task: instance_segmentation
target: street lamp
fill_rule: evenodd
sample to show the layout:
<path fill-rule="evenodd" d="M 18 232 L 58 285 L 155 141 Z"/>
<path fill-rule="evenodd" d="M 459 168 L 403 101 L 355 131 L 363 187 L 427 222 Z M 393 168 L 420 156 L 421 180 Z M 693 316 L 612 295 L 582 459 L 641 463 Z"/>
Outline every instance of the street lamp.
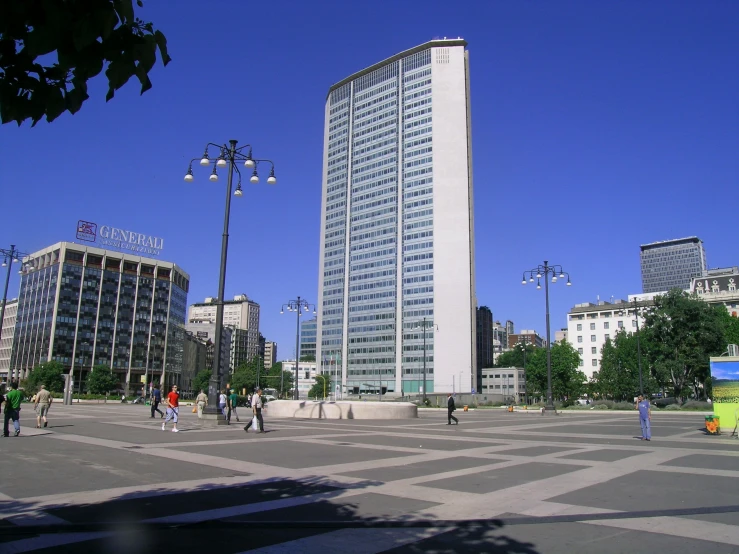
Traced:
<path fill-rule="evenodd" d="M 427 381 L 426 358 L 427 358 L 426 351 L 426 330 L 430 328 L 438 330 L 438 326 L 424 317 L 422 322 L 418 322 L 411 328 L 423 328 L 423 392 L 422 401 L 425 405 L 426 400 L 427 388 Z"/>
<path fill-rule="evenodd" d="M 640 342 L 640 329 L 638 320 L 639 316 L 637 309 L 638 309 L 638 304 L 636 296 L 633 300 L 634 306 L 634 312 L 636 323 L 637 350 L 638 354 L 639 385 L 640 389 L 640 396 L 644 394 L 643 386 L 642 367 L 642 362 Z"/>
<path fill-rule="evenodd" d="M 218 395 L 221 388 L 221 376 L 220 372 L 221 356 L 221 340 L 223 325 L 224 300 L 229 228 L 230 207 L 233 177 L 234 171 L 238 174 L 239 178 L 234 196 L 242 197 L 241 173 L 238 164 L 243 162 L 245 167 L 254 170 L 250 182 L 255 184 L 259 182 L 257 168 L 260 163 L 266 163 L 270 165 L 270 173 L 266 183 L 273 185 L 277 182 L 274 173 L 274 163 L 269 160 L 261 160 L 252 158 L 252 148 L 248 144 L 237 149 L 237 140 L 230 140 L 228 145 L 220 145 L 212 143 L 206 144 L 202 157 L 191 160 L 184 179 L 188 184 L 194 181 L 192 167 L 195 162 L 204 167 L 213 166 L 212 172 L 208 179 L 212 182 L 218 182 L 218 169 L 224 169 L 228 171 L 227 179 L 226 198 L 220 265 L 220 271 L 218 295 L 216 302 L 216 314 L 213 365 L 212 374 L 209 384 L 207 414 L 218 414 Z M 212 146 L 219 154 L 216 158 L 212 159 L 209 150 Z"/>
<path fill-rule="evenodd" d="M 19 263 L 19 258 L 28 256 L 28 255 L 17 250 L 15 245 L 11 245 L 10 250 L 0 249 L 0 257 L 3 257 L 2 267 L 7 267 L 2 304 L 0 307 L 0 341 L 2 337 L 2 326 L 4 319 L 5 308 L 7 300 L 7 294 L 10 275 L 13 263 Z M 13 370 L 12 365 L 9 368 L 9 373 L 8 378 L 9 382 L 13 382 Z M 21 274 L 23 271 L 23 267 L 20 272 Z"/>
<path fill-rule="evenodd" d="M 300 318 L 303 311 L 308 311 L 312 308 L 313 314 L 316 314 L 316 306 L 307 302 L 307 301 L 299 296 L 295 300 L 291 300 L 282 306 L 280 313 L 283 314 L 285 309 L 296 312 L 296 323 L 297 327 L 296 334 L 296 342 L 295 381 L 295 400 L 299 400 L 298 381 L 298 375 L 300 351 Z"/>
<path fill-rule="evenodd" d="M 526 285 L 527 281 L 526 277 L 529 276 L 529 282 L 534 282 L 534 275 L 537 280 L 537 289 L 541 289 L 540 281 L 543 278 L 545 285 L 546 318 L 547 380 L 547 401 L 544 409 L 546 413 L 550 411 L 556 414 L 556 410 L 553 403 L 552 386 L 551 359 L 550 324 L 549 303 L 549 283 L 548 276 L 551 275 L 551 282 L 556 284 L 559 275 L 560 280 L 567 277 L 567 286 L 571 286 L 570 275 L 562 270 L 562 266 L 558 265 L 550 266 L 545 259 L 544 264 L 523 273 L 522 285 Z"/>

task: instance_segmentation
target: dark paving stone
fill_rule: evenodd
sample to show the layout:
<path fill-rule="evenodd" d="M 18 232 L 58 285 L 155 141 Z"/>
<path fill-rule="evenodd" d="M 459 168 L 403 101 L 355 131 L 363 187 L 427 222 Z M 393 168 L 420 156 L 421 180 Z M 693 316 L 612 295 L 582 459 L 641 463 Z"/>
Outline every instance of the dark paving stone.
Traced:
<path fill-rule="evenodd" d="M 668 461 L 660 465 L 702 469 L 739 471 L 739 454 L 731 456 L 725 455 L 719 456 L 701 455 L 690 455 Z"/>
<path fill-rule="evenodd" d="M 735 526 L 739 525 L 739 508 L 735 511 L 720 513 L 694 514 L 695 515 L 679 516 L 680 518 L 708 522 L 713 523 L 718 523 Z"/>
<path fill-rule="evenodd" d="M 596 450 L 560 456 L 561 459 L 568 459 L 607 462 L 613 462 L 634 456 L 642 454 L 642 452 L 636 451 L 629 451 L 610 449 L 599 449 L 601 450 Z"/>
<path fill-rule="evenodd" d="M 468 475 L 421 483 L 417 486 L 456 491 L 463 493 L 483 494 L 540 480 L 582 469 L 580 466 L 532 462 Z"/>
<path fill-rule="evenodd" d="M 26 441 L 17 441 L 12 449 L 5 449 L 0 457 L 0 475 L 13 476 L 13 479 L 3 479 L 1 491 L 14 498 L 19 498 L 131 486 L 154 485 L 173 480 L 181 481 L 249 474 L 186 462 L 142 455 L 134 450 L 122 450 L 42 437 L 33 437 Z"/>
<path fill-rule="evenodd" d="M 500 459 L 486 458 L 455 457 L 445 459 L 428 461 L 374 469 L 343 473 L 343 475 L 377 481 L 386 482 L 440 473 L 483 466 L 504 461 Z"/>
<path fill-rule="evenodd" d="M 342 444 L 360 444 L 390 446 L 409 448 L 413 448 L 421 450 L 430 450 L 453 451 L 472 448 L 476 448 L 483 446 L 475 441 L 466 440 L 462 441 L 457 441 L 452 437 L 445 436 L 423 437 L 423 439 L 414 437 L 406 437 L 390 435 L 356 435 L 349 437 L 344 437 L 340 439 Z"/>
<path fill-rule="evenodd" d="M 316 521 L 335 522 L 341 522 L 361 519 L 380 520 L 402 516 L 409 513 L 437 506 L 437 503 L 429 502 L 374 493 L 366 493 L 354 496 L 349 499 L 324 500 L 305 505 L 296 506 L 230 518 L 227 521 L 257 522 L 262 521 L 306 522 Z"/>
<path fill-rule="evenodd" d="M 609 481 L 605 483 L 591 486 L 555 497 L 547 500 L 554 502 L 624 511 L 685 509 L 736 505 L 739 497 L 739 480 L 733 478 L 708 476 L 699 474 L 685 475 L 655 471 L 641 470 Z"/>
<path fill-rule="evenodd" d="M 192 512 L 237 506 L 334 491 L 339 488 L 323 483 L 311 483 L 307 484 L 286 480 L 259 484 L 230 487 L 220 487 L 204 486 L 189 492 L 130 498 L 123 497 L 115 500 L 99 504 L 58 508 L 45 511 L 73 523 L 115 521 L 136 521 Z"/>
<path fill-rule="evenodd" d="M 199 453 L 293 469 L 306 468 L 343 463 L 349 463 L 380 459 L 410 456 L 409 453 L 374 450 L 367 448 L 351 448 L 321 444 L 313 444 L 306 442 L 270 442 L 259 445 L 260 438 L 268 435 L 250 435 L 252 440 L 243 440 L 236 443 L 227 445 L 197 446 L 183 447 L 189 452 Z"/>
<path fill-rule="evenodd" d="M 511 554 L 566 554 L 581 553 L 616 554 L 652 552 L 668 552 L 672 554 L 690 554 L 710 552 L 736 554 L 739 549 L 726 544 L 621 529 L 580 523 L 543 523 L 522 525 L 504 525 L 495 529 L 462 528 L 408 545 L 385 551 L 385 554 L 468 554 L 488 553 Z"/>
<path fill-rule="evenodd" d="M 532 457 L 539 456 L 561 452 L 571 450 L 571 448 L 550 446 L 536 446 L 534 447 L 529 447 L 510 450 L 496 451 L 495 453 L 514 456 L 523 456 Z"/>
<path fill-rule="evenodd" d="M 589 434 L 596 435 L 629 437 L 636 436 L 641 436 L 641 429 L 637 418 L 635 419 L 631 427 L 621 426 L 579 425 L 572 425 L 552 427 L 546 428 L 546 432 L 556 433 Z M 652 431 L 653 436 L 667 437 L 685 432 L 682 428 L 662 427 L 653 424 Z"/>

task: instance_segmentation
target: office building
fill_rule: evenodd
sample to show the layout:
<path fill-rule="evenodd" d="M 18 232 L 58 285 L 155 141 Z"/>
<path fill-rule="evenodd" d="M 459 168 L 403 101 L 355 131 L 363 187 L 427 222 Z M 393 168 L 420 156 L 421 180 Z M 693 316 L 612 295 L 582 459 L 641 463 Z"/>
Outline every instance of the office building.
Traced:
<path fill-rule="evenodd" d="M 237 365 L 244 359 L 250 360 L 259 355 L 259 326 L 260 308 L 259 304 L 250 300 L 245 294 L 235 295 L 233 300 L 224 301 L 223 325 L 246 331 L 246 337 L 241 333 L 234 333 L 234 337 L 239 339 L 242 343 L 232 348 L 236 353 L 236 359 L 232 360 Z M 209 297 L 201 303 L 192 304 L 189 308 L 188 317 L 188 322 L 207 322 L 216 323 L 216 299 Z"/>
<path fill-rule="evenodd" d="M 298 362 L 298 391 L 300 399 L 308 399 L 308 393 L 316 382 L 316 378 L 317 366 L 316 362 Z M 282 361 L 282 370 L 291 374 L 295 379 L 295 360 L 290 361 Z M 326 391 L 330 393 L 335 391 Z"/>
<path fill-rule="evenodd" d="M 500 321 L 495 321 L 493 325 L 493 340 L 494 358 L 499 354 L 505 351 L 509 350 L 508 345 L 508 336 L 514 333 L 513 321 L 507 320 L 505 325 L 501 325 Z"/>
<path fill-rule="evenodd" d="M 477 307 L 476 324 L 477 328 L 476 339 L 477 343 L 476 362 L 476 390 L 480 391 L 482 387 L 482 368 L 487 367 L 492 367 L 494 363 L 494 333 L 493 314 L 489 307 L 485 306 Z"/>
<path fill-rule="evenodd" d="M 697 237 L 686 238 L 664 241 L 641 245 L 641 269 L 643 293 L 666 292 L 673 288 L 684 290 L 689 289 L 692 278 L 701 276 L 707 268 L 706 257 L 702 241 Z"/>
<path fill-rule="evenodd" d="M 562 329 L 555 331 L 555 342 L 567 342 L 568 340 L 568 329 L 566 328 L 562 328 Z"/>
<path fill-rule="evenodd" d="M 316 357 L 317 320 L 317 318 L 313 318 L 313 319 L 301 322 L 300 341 L 300 360 L 311 360 L 315 361 Z"/>
<path fill-rule="evenodd" d="M 237 331 L 233 326 L 223 326 L 221 338 L 220 371 L 221 375 L 229 375 L 237 366 L 233 366 L 234 348 L 234 335 Z M 212 345 L 215 345 L 215 322 L 205 321 L 188 321 L 185 325 L 186 331 L 201 341 L 208 342 Z M 208 362 L 210 365 L 205 366 L 212 371 L 214 350 L 208 357 Z"/>
<path fill-rule="evenodd" d="M 530 344 L 538 348 L 546 346 L 546 340 L 537 334 L 535 330 L 521 330 L 517 333 L 511 334 L 508 335 L 508 347 L 513 348 L 520 343 Z"/>
<path fill-rule="evenodd" d="M 3 315 L 2 328 L 0 339 L 0 381 L 7 381 L 11 358 L 12 348 L 15 332 L 17 318 L 18 298 L 7 301 Z"/>
<path fill-rule="evenodd" d="M 633 301 L 636 297 L 639 311 L 639 326 L 643 326 L 644 321 L 641 313 L 642 309 L 654 305 L 648 295 L 638 295 L 638 297 L 631 296 L 628 300 L 616 299 L 611 302 L 603 301 L 596 303 L 581 303 L 574 306 L 568 314 L 568 322 L 567 337 L 568 341 L 580 354 L 580 368 L 589 379 L 599 370 L 603 344 L 609 339 L 613 340 L 618 331 L 635 332 L 637 327 L 637 318 Z"/>
<path fill-rule="evenodd" d="M 212 341 L 205 339 L 199 338 L 194 334 L 186 331 L 185 335 L 183 355 L 183 362 L 180 381 L 181 395 L 185 398 L 193 398 L 201 391 L 193 389 L 193 381 L 196 375 L 203 370 L 212 371 L 212 358 L 214 350 Z"/>
<path fill-rule="evenodd" d="M 189 275 L 174 263 L 68 242 L 60 242 L 25 257 L 22 263 L 16 330 L 10 370 L 23 379 L 33 367 L 44 361 L 55 360 L 63 364 L 73 378 L 75 391 L 85 390 L 83 384 L 92 367 L 99 364 L 111 367 L 120 380 L 121 388 L 127 391 L 132 384 L 136 390 L 144 381 L 158 380 L 166 387 L 179 381 L 182 363 Z"/>
<path fill-rule="evenodd" d="M 317 358 L 323 371 L 334 373 L 346 391 L 357 390 L 369 381 L 380 383 L 393 395 L 421 392 L 423 385 L 423 368 L 426 363 L 428 393 L 452 391 L 456 380 L 458 391 L 469 392 L 474 386 L 476 366 L 476 310 L 474 272 L 473 224 L 468 52 L 462 39 L 432 41 L 393 56 L 345 78 L 330 88 L 325 107 L 324 161 L 320 242 Z M 335 365 L 326 360 L 340 360 Z"/>
<path fill-rule="evenodd" d="M 264 368 L 269 369 L 276 363 L 277 359 L 277 346 L 276 342 L 270 341 L 265 341 L 264 356 Z"/>
<path fill-rule="evenodd" d="M 483 383 L 481 388 L 478 392 L 484 395 L 502 395 L 501 401 L 506 402 L 518 403 L 524 400 L 526 391 L 525 370 L 521 368 L 509 367 L 505 368 L 483 368 L 482 373 L 482 379 Z"/>

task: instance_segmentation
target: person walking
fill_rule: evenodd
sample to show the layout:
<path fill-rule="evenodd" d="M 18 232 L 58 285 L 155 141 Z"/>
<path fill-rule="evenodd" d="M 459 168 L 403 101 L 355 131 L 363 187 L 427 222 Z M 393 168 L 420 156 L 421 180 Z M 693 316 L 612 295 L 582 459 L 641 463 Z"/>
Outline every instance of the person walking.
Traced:
<path fill-rule="evenodd" d="M 35 407 L 37 414 L 37 428 L 41 428 L 41 421 L 43 418 L 44 427 L 47 427 L 48 423 L 47 417 L 48 411 L 53 400 L 50 393 L 42 383 L 39 393 L 38 391 L 35 401 Z"/>
<path fill-rule="evenodd" d="M 261 397 L 262 393 L 262 389 L 258 389 L 254 395 L 253 395 L 251 404 L 253 413 L 257 420 L 259 428 L 258 433 L 265 433 L 262 412 L 263 405 Z M 244 428 L 247 433 L 254 420 L 252 418 Z M 254 431 L 257 431 L 256 427 Z"/>
<path fill-rule="evenodd" d="M 452 419 L 458 426 L 458 419 L 451 414 L 456 410 L 455 403 L 454 399 L 451 393 L 449 392 L 447 401 L 448 417 L 448 425 L 452 425 Z"/>
<path fill-rule="evenodd" d="M 639 416 L 642 433 L 641 440 L 651 441 L 651 407 L 649 401 L 644 399 L 643 395 L 639 395 L 635 408 L 639 411 Z"/>
<path fill-rule="evenodd" d="M 238 395 L 233 388 L 228 398 L 229 402 L 228 422 L 230 423 L 232 413 L 235 417 L 237 422 L 240 422 L 237 411 L 236 411 L 238 403 Z"/>
<path fill-rule="evenodd" d="M 167 407 L 166 418 L 162 425 L 162 430 L 166 431 L 166 423 L 173 419 L 173 432 L 178 432 L 177 426 L 179 407 L 179 395 L 177 386 L 173 385 L 172 390 L 167 396 L 166 403 Z"/>
<path fill-rule="evenodd" d="M 199 394 L 196 399 L 197 413 L 199 419 L 202 419 L 203 410 L 208 404 L 208 399 L 207 394 L 205 394 L 203 389 L 201 389 Z"/>
<path fill-rule="evenodd" d="M 160 414 L 160 418 L 163 418 L 165 415 L 158 407 L 161 401 L 161 392 L 158 384 L 155 384 L 151 394 L 151 418 L 155 418 L 155 412 L 158 412 Z"/>
<path fill-rule="evenodd" d="M 15 381 L 11 383 L 11 390 L 5 395 L 5 407 L 3 433 L 3 437 L 9 437 L 9 423 L 12 419 L 16 437 L 20 435 L 20 422 L 19 418 L 22 399 L 22 395 L 18 388 L 18 382 Z"/>
<path fill-rule="evenodd" d="M 227 416 L 227 409 L 228 399 L 226 395 L 224 390 L 219 391 L 219 396 L 218 405 L 221 412 L 224 416 Z M 228 417 L 227 422 L 228 424 Z"/>

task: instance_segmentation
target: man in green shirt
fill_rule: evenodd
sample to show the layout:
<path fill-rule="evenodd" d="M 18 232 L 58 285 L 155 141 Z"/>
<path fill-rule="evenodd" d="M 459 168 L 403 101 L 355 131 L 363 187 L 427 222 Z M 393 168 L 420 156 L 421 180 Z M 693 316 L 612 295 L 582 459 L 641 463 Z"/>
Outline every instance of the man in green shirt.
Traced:
<path fill-rule="evenodd" d="M 238 400 L 238 396 L 233 388 L 228 398 L 228 415 L 227 419 L 230 425 L 231 414 L 235 415 L 237 422 L 241 421 L 240 420 L 236 411 Z"/>
<path fill-rule="evenodd" d="M 20 426 L 19 415 L 22 399 L 22 395 L 18 389 L 18 383 L 14 381 L 11 385 L 11 390 L 6 395 L 5 399 L 3 437 L 9 437 L 9 420 L 13 421 L 16 436 L 20 435 Z"/>

